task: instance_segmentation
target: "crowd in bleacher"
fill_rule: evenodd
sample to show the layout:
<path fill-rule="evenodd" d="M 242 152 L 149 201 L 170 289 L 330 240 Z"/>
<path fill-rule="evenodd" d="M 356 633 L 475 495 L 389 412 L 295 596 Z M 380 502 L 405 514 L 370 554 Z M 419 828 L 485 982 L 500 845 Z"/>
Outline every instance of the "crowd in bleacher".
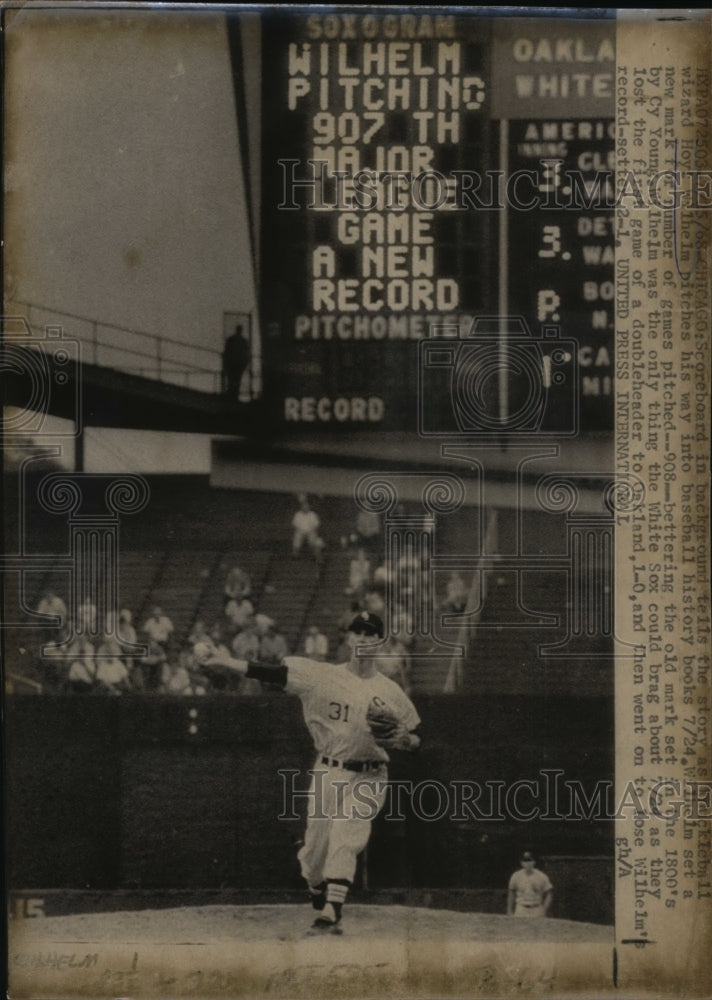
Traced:
<path fill-rule="evenodd" d="M 128 694 L 201 695 L 216 691 L 229 691 L 242 694 L 259 694 L 263 689 L 258 682 L 211 673 L 199 665 L 193 650 L 199 639 L 209 636 L 216 647 L 237 656 L 277 662 L 289 652 L 286 640 L 273 620 L 256 612 L 249 598 L 249 578 L 240 567 L 233 567 L 226 582 L 222 617 L 208 625 L 198 618 L 187 635 L 181 638 L 177 633 L 169 611 L 154 603 L 145 619 L 136 629 L 130 609 L 122 608 L 114 622 L 114 611 L 107 615 L 104 629 L 98 629 L 97 610 L 91 602 L 84 602 L 70 615 L 64 598 L 51 591 L 45 592 L 36 609 L 39 613 L 53 615 L 70 624 L 43 630 L 35 658 L 25 679 L 47 693 L 97 694 L 120 695 Z M 21 689 L 21 677 L 11 675 L 9 681 Z M 242 581 L 240 594 L 236 582 L 239 577 Z"/>
<path fill-rule="evenodd" d="M 25 669 L 8 676 L 10 689 L 20 692 L 35 690 L 47 693 L 198 696 L 216 692 L 256 695 L 266 690 L 259 682 L 201 666 L 193 652 L 197 641 L 209 639 L 221 654 L 276 663 L 292 652 L 323 661 L 344 662 L 350 655 L 345 633 L 355 613 L 364 609 L 390 622 L 390 632 L 379 652 L 379 669 L 410 693 L 410 663 L 415 639 L 410 600 L 420 568 L 405 554 L 392 567 L 385 564 L 379 515 L 359 511 L 351 532 L 333 540 L 340 566 L 344 567 L 343 593 L 330 595 L 334 610 L 339 599 L 344 604 L 335 629 L 322 622 L 306 620 L 293 649 L 278 622 L 260 610 L 260 596 L 244 566 L 230 565 L 224 579 L 221 613 L 212 620 L 195 619 L 187 631 L 175 628 L 170 609 L 154 601 L 138 624 L 131 609 L 109 612 L 101 629 L 95 606 L 88 600 L 71 609 L 61 595 L 47 588 L 37 605 L 36 613 L 55 617 L 63 625 L 44 628 L 35 655 L 25 656 Z M 320 519 L 302 494 L 292 522 L 292 557 L 311 558 L 321 568 L 327 544 L 322 537 Z M 467 590 L 460 574 L 452 573 L 440 609 L 459 611 L 465 606 Z M 402 603 L 396 603 L 386 616 L 389 573 L 398 573 Z"/>

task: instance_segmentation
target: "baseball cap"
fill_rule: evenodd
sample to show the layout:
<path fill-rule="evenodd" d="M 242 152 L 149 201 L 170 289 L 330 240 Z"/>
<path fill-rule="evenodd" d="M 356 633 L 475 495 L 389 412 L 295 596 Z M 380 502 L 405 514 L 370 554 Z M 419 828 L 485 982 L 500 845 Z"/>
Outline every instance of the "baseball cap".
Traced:
<path fill-rule="evenodd" d="M 349 627 L 348 631 L 361 635 L 383 637 L 384 632 L 382 620 L 376 615 L 367 611 L 362 611 L 354 618 Z"/>
<path fill-rule="evenodd" d="M 534 861 L 535 859 L 533 854 L 529 851 L 524 851 L 521 856 L 521 861 Z"/>

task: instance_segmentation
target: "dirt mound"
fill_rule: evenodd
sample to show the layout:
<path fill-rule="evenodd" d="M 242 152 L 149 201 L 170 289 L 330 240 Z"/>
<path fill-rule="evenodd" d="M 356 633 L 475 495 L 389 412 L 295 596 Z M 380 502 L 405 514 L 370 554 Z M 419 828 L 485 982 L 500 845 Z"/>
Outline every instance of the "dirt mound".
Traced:
<path fill-rule="evenodd" d="M 499 915 L 393 906 L 347 906 L 341 936 L 309 933 L 313 914 L 309 907 L 290 905 L 256 906 L 216 906 L 75 915 L 23 921 L 11 926 L 10 954 L 11 994 L 15 998 L 30 996 L 208 996 L 343 997 L 413 995 L 495 996 L 515 992 L 532 994 L 584 984 L 589 987 L 610 985 L 612 928 L 552 919 L 515 919 Z M 581 960 L 594 967 L 582 978 Z"/>

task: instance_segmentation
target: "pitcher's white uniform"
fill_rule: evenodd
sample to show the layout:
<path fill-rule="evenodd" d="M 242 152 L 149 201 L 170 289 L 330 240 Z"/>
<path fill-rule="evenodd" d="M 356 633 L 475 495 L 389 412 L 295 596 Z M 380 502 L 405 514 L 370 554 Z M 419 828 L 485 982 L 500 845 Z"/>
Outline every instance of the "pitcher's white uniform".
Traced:
<path fill-rule="evenodd" d="M 368 843 L 372 821 L 383 806 L 386 794 L 388 753 L 375 742 L 366 720 L 368 705 L 375 699 L 387 705 L 409 732 L 415 730 L 420 722 L 416 709 L 398 685 L 380 673 L 364 678 L 353 673 L 345 664 L 334 665 L 290 655 L 282 661 L 287 670 L 286 691 L 298 695 L 302 703 L 304 718 L 314 743 L 317 756 L 311 782 L 308 819 L 304 845 L 298 855 L 303 876 L 312 888 L 323 882 L 344 883 L 344 897 L 354 877 L 358 855 Z"/>
<path fill-rule="evenodd" d="M 372 821 L 383 805 L 386 793 L 388 754 L 386 747 L 413 751 L 420 746 L 420 738 L 415 731 L 420 721 L 415 708 L 401 687 L 378 671 L 374 654 L 384 634 L 383 621 L 365 609 L 357 614 L 346 632 L 352 656 L 347 664 L 333 665 L 301 656 L 286 656 L 278 666 L 223 656 L 208 644 L 199 655 L 201 663 L 227 667 L 245 677 L 276 684 L 301 698 L 304 717 L 316 750 L 305 839 L 298 856 L 314 909 L 321 912 L 312 926 L 315 930 L 339 933 L 342 908 L 355 874 L 357 858 L 368 842 Z"/>

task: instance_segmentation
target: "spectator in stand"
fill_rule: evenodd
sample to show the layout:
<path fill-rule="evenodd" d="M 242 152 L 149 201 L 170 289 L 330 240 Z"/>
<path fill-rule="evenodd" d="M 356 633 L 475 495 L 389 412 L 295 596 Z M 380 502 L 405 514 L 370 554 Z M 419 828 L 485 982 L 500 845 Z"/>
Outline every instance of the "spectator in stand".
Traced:
<path fill-rule="evenodd" d="M 121 647 L 121 654 L 128 671 L 131 685 L 134 671 L 135 661 L 135 655 L 129 647 L 136 645 L 138 641 L 136 630 L 132 623 L 132 613 L 129 609 L 123 608 L 119 613 L 119 618 L 117 630 L 117 637 Z"/>
<path fill-rule="evenodd" d="M 371 571 L 371 565 L 370 561 L 366 556 L 364 549 L 359 548 L 355 557 L 350 561 L 349 580 L 349 585 L 345 592 L 348 595 L 353 595 L 360 596 L 364 591 L 370 581 Z"/>
<path fill-rule="evenodd" d="M 194 654 L 192 647 L 186 645 L 178 652 L 178 666 L 186 670 L 190 679 L 191 693 L 196 696 L 202 696 L 206 694 L 210 686 L 209 679 L 201 672 L 201 667 Z"/>
<path fill-rule="evenodd" d="M 263 613 L 259 612 L 254 616 L 254 620 L 259 637 L 261 638 L 266 634 L 267 630 L 270 626 L 275 624 L 273 619 Z"/>
<path fill-rule="evenodd" d="M 210 630 L 209 635 L 217 650 L 216 656 L 224 657 L 225 656 L 230 656 L 228 644 L 225 640 L 222 626 L 217 622 Z"/>
<path fill-rule="evenodd" d="M 328 653 L 328 638 L 321 632 L 317 626 L 312 625 L 308 627 L 305 638 L 304 645 L 304 650 L 305 656 L 313 660 L 322 662 L 326 660 Z"/>
<path fill-rule="evenodd" d="M 268 627 L 260 643 L 259 660 L 267 663 L 271 662 L 276 663 L 280 663 L 284 657 L 289 655 L 289 649 L 286 640 L 273 622 Z"/>
<path fill-rule="evenodd" d="M 260 638 L 255 620 L 251 619 L 247 624 L 244 629 L 236 634 L 231 644 L 232 653 L 237 659 L 256 660 L 260 658 Z M 228 691 L 235 694 L 252 696 L 263 694 L 263 688 L 261 682 L 253 678 L 241 677 L 237 674 L 229 676 L 226 687 Z"/>
<path fill-rule="evenodd" d="M 75 621 L 77 631 L 81 634 L 95 634 L 97 629 L 97 611 L 96 606 L 88 597 L 76 608 Z"/>
<path fill-rule="evenodd" d="M 375 512 L 371 511 L 359 510 L 356 520 L 356 540 L 363 546 L 372 551 L 376 549 L 381 531 L 381 527 L 379 515 Z"/>
<path fill-rule="evenodd" d="M 89 640 L 82 636 L 78 636 L 68 647 L 66 659 L 68 664 L 67 685 L 69 692 L 81 694 L 93 692 L 96 685 L 96 673 L 95 648 Z"/>
<path fill-rule="evenodd" d="M 235 658 L 249 660 L 256 660 L 259 658 L 260 644 L 260 637 L 258 634 L 256 623 L 252 617 L 246 624 L 244 628 L 235 635 L 231 644 L 232 654 Z"/>
<path fill-rule="evenodd" d="M 458 571 L 452 571 L 449 576 L 446 587 L 446 592 L 441 607 L 441 611 L 445 613 L 461 613 L 466 607 L 468 596 L 468 589 L 462 576 Z"/>
<path fill-rule="evenodd" d="M 96 680 L 99 692 L 119 695 L 131 689 L 129 672 L 121 657 L 121 645 L 114 636 L 106 636 L 98 648 L 96 658 Z"/>
<path fill-rule="evenodd" d="M 174 626 L 170 618 L 164 614 L 160 606 L 154 605 L 150 615 L 143 625 L 143 630 L 150 642 L 158 644 L 165 647 L 174 631 Z"/>
<path fill-rule="evenodd" d="M 187 647 L 182 649 L 179 658 L 179 664 L 187 669 L 191 679 L 192 691 L 194 696 L 201 696 L 206 695 L 210 686 L 209 680 L 202 672 L 201 667 L 194 654 L 192 648 Z"/>
<path fill-rule="evenodd" d="M 312 510 L 305 495 L 301 494 L 298 499 L 299 507 L 292 520 L 292 526 L 294 531 L 292 545 L 294 557 L 298 556 L 305 541 L 311 550 L 317 562 L 321 561 L 325 543 L 319 534 L 320 520 L 316 512 Z"/>
<path fill-rule="evenodd" d="M 38 614 L 56 617 L 60 620 L 57 624 L 65 627 L 67 623 L 67 607 L 64 601 L 51 589 L 49 588 L 44 591 L 43 595 L 38 604 L 36 610 Z M 47 625 L 47 629 L 54 635 L 54 628 L 57 626 Z"/>
<path fill-rule="evenodd" d="M 248 598 L 251 594 L 251 580 L 249 575 L 245 570 L 238 566 L 234 566 L 229 572 L 225 583 L 224 592 L 226 604 L 230 599 L 239 601 L 243 598 Z"/>
<path fill-rule="evenodd" d="M 385 593 L 388 580 L 388 571 L 384 562 L 376 567 L 373 574 L 373 588 Z"/>
<path fill-rule="evenodd" d="M 163 665 L 166 659 L 166 652 L 163 646 L 153 640 L 149 640 L 146 654 L 137 660 L 131 676 L 132 687 L 136 690 L 151 693 L 157 691 L 160 685 Z"/>
<path fill-rule="evenodd" d="M 405 645 L 393 636 L 388 636 L 382 648 L 376 655 L 376 665 L 380 672 L 395 682 L 409 695 L 411 691 L 409 658 L 408 651 Z"/>
<path fill-rule="evenodd" d="M 255 610 L 250 600 L 246 598 L 239 599 L 235 598 L 231 598 L 226 604 L 224 613 L 230 630 L 233 633 L 244 628 L 253 617 Z"/>
<path fill-rule="evenodd" d="M 371 587 L 365 594 L 362 601 L 363 609 L 383 619 L 385 611 L 385 601 L 381 592 Z"/>
<path fill-rule="evenodd" d="M 176 660 L 173 656 L 162 665 L 160 693 L 171 695 L 192 695 L 194 691 L 191 675 L 187 665 L 189 661 L 181 650 Z M 193 659 L 191 654 L 188 655 Z"/>
<path fill-rule="evenodd" d="M 138 644 L 137 634 L 132 622 L 132 612 L 124 607 L 119 613 L 119 618 L 117 630 L 117 636 L 121 649 L 121 656 L 126 666 L 129 677 L 129 687 L 134 690 L 135 684 L 135 670 L 137 659 L 136 654 L 132 648 Z"/>
<path fill-rule="evenodd" d="M 226 657 L 230 657 L 229 639 L 226 639 L 223 627 L 220 623 L 216 623 L 209 629 L 209 638 L 215 647 L 216 651 L 215 656 L 222 658 Z M 234 686 L 235 680 L 232 676 L 222 672 L 209 671 L 210 682 L 211 686 L 214 691 L 223 692 L 229 690 Z"/>
<path fill-rule="evenodd" d="M 201 639 L 207 638 L 209 634 L 204 622 L 198 618 L 194 623 L 189 634 L 187 641 L 191 647 Z"/>
<path fill-rule="evenodd" d="M 231 643 L 232 655 L 238 659 L 253 660 L 258 660 L 260 656 L 261 637 L 254 616 L 240 632 L 236 634 Z M 230 690 L 240 695 L 259 695 L 263 693 L 263 688 L 261 682 L 253 678 L 235 676 L 230 679 Z"/>
<path fill-rule="evenodd" d="M 119 614 L 119 621 L 117 631 L 117 635 L 121 644 L 133 645 L 137 643 L 137 634 L 132 622 L 132 613 L 129 609 L 123 608 Z"/>
<path fill-rule="evenodd" d="M 360 509 L 356 518 L 355 529 L 348 537 L 344 535 L 341 539 L 342 548 L 346 548 L 349 544 L 365 548 L 369 552 L 374 554 L 379 546 L 381 528 L 379 516 L 377 513 Z"/>

